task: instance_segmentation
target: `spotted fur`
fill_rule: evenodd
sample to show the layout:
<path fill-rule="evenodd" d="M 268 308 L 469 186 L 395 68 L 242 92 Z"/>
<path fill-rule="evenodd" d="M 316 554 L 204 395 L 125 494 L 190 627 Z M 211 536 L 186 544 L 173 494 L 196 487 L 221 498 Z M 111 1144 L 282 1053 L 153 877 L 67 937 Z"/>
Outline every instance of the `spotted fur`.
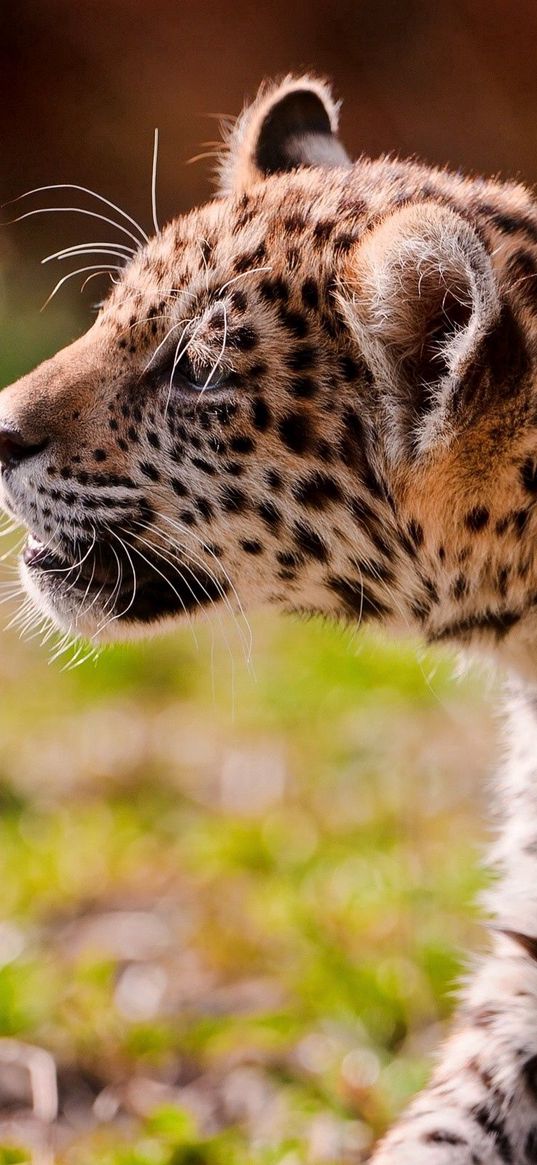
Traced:
<path fill-rule="evenodd" d="M 431 1083 L 376 1152 L 377 1165 L 518 1165 L 537 1160 L 537 375 L 537 206 L 521 185 L 471 178 L 389 158 L 351 163 L 337 136 L 337 107 L 324 83 L 305 77 L 264 87 L 226 142 L 219 192 L 211 202 L 170 223 L 133 255 L 89 332 L 1 395 L 0 424 L 3 505 L 32 531 L 22 562 L 23 579 L 37 606 L 66 630 L 93 640 L 147 634 L 210 607 L 267 604 L 419 633 L 429 642 L 460 645 L 494 653 L 513 676 L 511 753 L 500 785 L 502 833 L 494 857 L 499 874 L 487 904 L 494 921 L 490 952 L 476 968 Z"/>

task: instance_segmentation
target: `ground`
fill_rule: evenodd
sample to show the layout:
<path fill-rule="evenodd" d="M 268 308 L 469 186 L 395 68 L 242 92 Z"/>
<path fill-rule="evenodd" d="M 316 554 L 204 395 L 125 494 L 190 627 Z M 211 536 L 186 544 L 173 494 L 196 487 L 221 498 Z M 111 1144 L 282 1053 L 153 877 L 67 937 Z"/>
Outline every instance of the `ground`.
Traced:
<path fill-rule="evenodd" d="M 50 648 L 6 630 L 0 639 L 0 1163 L 28 1160 L 78 1165 L 352 1165 L 366 1159 L 371 1142 L 424 1079 L 453 1005 L 453 986 L 467 950 L 484 942 L 474 898 L 485 877 L 478 863 L 485 838 L 486 772 L 493 765 L 495 728 L 489 680 L 475 673 L 456 680 L 453 660 L 336 628 L 263 615 L 253 617 L 252 665 L 244 662 L 244 624 L 203 625 L 149 645 L 113 649 L 73 670 L 62 670 L 67 656 L 50 663 Z M 2 380 L 18 370 L 13 328 Z"/>

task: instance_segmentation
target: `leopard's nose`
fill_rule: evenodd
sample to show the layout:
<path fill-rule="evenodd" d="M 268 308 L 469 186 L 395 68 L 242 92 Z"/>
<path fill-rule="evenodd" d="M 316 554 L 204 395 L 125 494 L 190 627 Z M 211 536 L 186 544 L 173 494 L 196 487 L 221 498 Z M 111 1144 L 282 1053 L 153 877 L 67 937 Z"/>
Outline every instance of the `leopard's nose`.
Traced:
<path fill-rule="evenodd" d="M 3 469 L 7 469 L 27 460 L 41 452 L 48 445 L 48 437 L 36 442 L 34 437 L 30 438 L 25 436 L 20 430 L 14 427 L 1 427 L 0 432 L 0 464 Z"/>

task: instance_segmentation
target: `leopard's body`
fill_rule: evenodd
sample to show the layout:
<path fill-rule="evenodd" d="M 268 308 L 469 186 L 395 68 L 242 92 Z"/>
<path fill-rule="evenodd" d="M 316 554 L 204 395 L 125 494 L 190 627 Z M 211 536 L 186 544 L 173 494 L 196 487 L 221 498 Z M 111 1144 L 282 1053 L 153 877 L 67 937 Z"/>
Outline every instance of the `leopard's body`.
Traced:
<path fill-rule="evenodd" d="M 502 835 L 495 858 L 500 872 L 488 902 L 495 919 L 492 949 L 476 970 L 431 1085 L 376 1152 L 377 1165 L 494 1165 L 537 1161 L 537 301 L 537 204 L 522 185 L 468 178 L 393 159 L 350 163 L 336 136 L 337 111 L 325 86 L 307 77 L 264 89 L 231 135 L 217 198 L 173 223 L 136 251 L 87 334 L 1 395 L 0 452 L 4 506 L 32 530 L 22 566 L 26 586 L 40 609 L 66 629 L 94 639 L 147 633 L 209 606 L 273 603 L 288 611 L 309 611 L 421 633 L 429 641 L 474 646 L 498 655 L 516 679 L 511 756 L 502 785 Z"/>

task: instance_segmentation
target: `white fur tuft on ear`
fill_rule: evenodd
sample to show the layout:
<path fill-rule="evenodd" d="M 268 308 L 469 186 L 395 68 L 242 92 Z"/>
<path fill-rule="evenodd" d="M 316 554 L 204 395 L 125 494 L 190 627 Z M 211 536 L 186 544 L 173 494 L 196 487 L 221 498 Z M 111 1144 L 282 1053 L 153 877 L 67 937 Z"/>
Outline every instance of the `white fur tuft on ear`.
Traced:
<path fill-rule="evenodd" d="M 349 256 L 338 296 L 340 308 L 375 378 L 388 422 L 390 450 L 397 456 L 403 449 L 421 452 L 437 440 L 450 438 L 449 412 L 454 393 L 473 354 L 501 314 L 497 286 L 490 258 L 472 226 L 459 214 L 432 201 L 396 210 L 366 234 Z"/>
<path fill-rule="evenodd" d="M 337 137 L 339 106 L 333 99 L 328 84 L 312 76 L 306 75 L 301 77 L 288 76 L 279 82 L 269 82 L 262 85 L 253 103 L 245 107 L 224 143 L 225 151 L 220 167 L 219 186 L 223 194 L 240 194 L 270 174 L 287 171 L 302 165 L 327 167 L 338 166 L 348 167 L 351 162 Z"/>

